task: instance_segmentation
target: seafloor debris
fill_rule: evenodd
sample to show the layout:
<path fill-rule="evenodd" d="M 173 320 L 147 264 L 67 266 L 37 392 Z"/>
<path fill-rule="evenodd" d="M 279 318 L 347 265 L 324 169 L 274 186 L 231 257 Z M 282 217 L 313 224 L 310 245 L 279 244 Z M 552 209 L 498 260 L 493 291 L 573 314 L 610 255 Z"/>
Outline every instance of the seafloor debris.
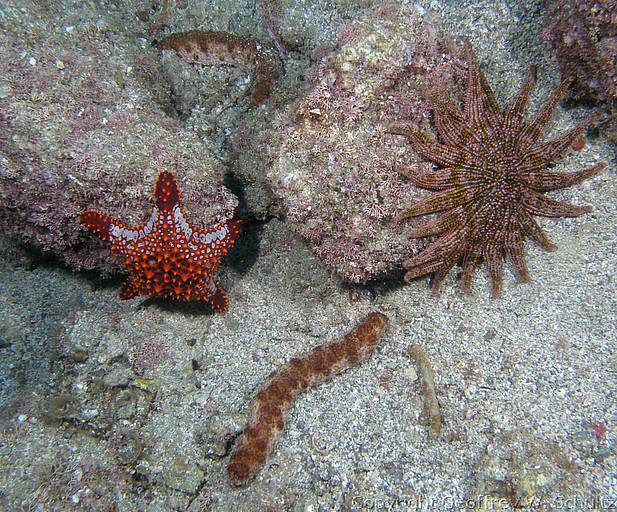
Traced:
<path fill-rule="evenodd" d="M 423 392 L 425 399 L 426 409 L 430 424 L 431 432 L 434 436 L 438 436 L 441 431 L 441 414 L 439 404 L 436 396 L 436 392 L 434 380 L 434 374 L 427 355 L 423 349 L 416 345 L 411 345 L 409 349 L 409 354 L 416 360 Z"/>
<path fill-rule="evenodd" d="M 227 468 L 228 477 L 232 483 L 238 485 L 243 483 L 254 476 L 265 462 L 275 446 L 295 399 L 300 393 L 353 366 L 369 356 L 387 327 L 388 319 L 386 315 L 374 311 L 357 327 L 340 340 L 319 346 L 303 356 L 295 358 L 270 376 L 257 395 L 252 407 L 249 421 L 238 441 Z"/>
<path fill-rule="evenodd" d="M 581 503 L 581 507 L 573 506 L 572 510 L 589 510 L 593 508 L 582 507 L 586 495 L 591 503 L 591 495 L 586 487 L 588 484 L 584 475 L 572 456 L 555 442 L 535 435 L 523 428 L 497 436 L 487 447 L 474 472 L 475 483 L 467 501 L 467 510 L 481 512 L 496 510 L 554 510 L 558 509 L 548 505 L 560 503 Z"/>
<path fill-rule="evenodd" d="M 239 221 L 222 222 L 202 230 L 190 225 L 185 218 L 181 208 L 181 199 L 176 180 L 171 172 L 160 172 L 154 192 L 155 206 L 149 220 L 145 223 L 134 227 L 95 211 L 86 211 L 81 214 L 82 224 L 103 240 L 111 243 L 112 251 L 121 257 L 129 272 L 129 276 L 122 286 L 120 298 L 124 300 L 139 296 L 160 297 L 183 301 L 206 301 L 216 310 L 223 312 L 227 309 L 227 297 L 215 282 L 214 273 L 223 257 L 234 244 L 239 232 Z"/>
<path fill-rule="evenodd" d="M 251 106 L 257 106 L 264 102 L 269 96 L 276 76 L 276 72 L 261 44 L 252 39 L 243 37 L 223 31 L 203 31 L 195 30 L 186 32 L 172 34 L 160 42 L 158 46 L 161 50 L 173 50 L 183 59 L 191 64 L 212 65 L 230 64 L 253 65 L 255 74 L 253 90 L 250 102 Z"/>

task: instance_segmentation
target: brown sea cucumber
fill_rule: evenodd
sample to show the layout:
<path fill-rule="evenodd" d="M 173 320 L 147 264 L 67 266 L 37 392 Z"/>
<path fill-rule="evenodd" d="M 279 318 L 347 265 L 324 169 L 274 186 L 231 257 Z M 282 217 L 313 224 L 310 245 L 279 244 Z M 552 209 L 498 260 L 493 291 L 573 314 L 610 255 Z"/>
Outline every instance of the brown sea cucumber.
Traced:
<path fill-rule="evenodd" d="M 294 358 L 268 378 L 257 395 L 252 407 L 249 421 L 238 441 L 227 468 L 228 477 L 233 484 L 240 485 L 254 476 L 265 462 L 273 450 L 285 424 L 286 419 L 296 397 L 302 392 L 355 365 L 369 356 L 387 327 L 388 317 L 380 312 L 373 312 L 366 317 L 360 325 L 339 340 L 319 346 L 299 358 Z"/>
<path fill-rule="evenodd" d="M 416 345 L 412 345 L 409 349 L 409 354 L 415 359 L 420 376 L 420 380 L 425 400 L 426 411 L 429 418 L 430 426 L 432 435 L 437 436 L 441 433 L 441 414 L 439 404 L 437 400 L 434 379 L 434 374 L 427 355 L 423 349 Z"/>
<path fill-rule="evenodd" d="M 276 71 L 261 44 L 254 40 L 223 31 L 204 31 L 194 30 L 186 32 L 175 33 L 162 40 L 157 47 L 162 50 L 173 50 L 183 59 L 191 64 L 212 65 L 232 64 L 245 65 L 254 65 L 254 84 L 250 102 L 251 106 L 257 106 L 269 97 L 276 75 Z"/>

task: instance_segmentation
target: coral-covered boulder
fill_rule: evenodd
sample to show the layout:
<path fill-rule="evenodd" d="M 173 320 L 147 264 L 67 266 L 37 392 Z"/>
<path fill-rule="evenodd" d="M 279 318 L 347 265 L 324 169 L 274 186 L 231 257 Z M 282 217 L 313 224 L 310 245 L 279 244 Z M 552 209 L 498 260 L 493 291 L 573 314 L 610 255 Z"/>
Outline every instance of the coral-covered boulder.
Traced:
<path fill-rule="evenodd" d="M 413 202 L 421 192 L 393 170 L 393 164 L 423 165 L 402 139 L 386 133 L 386 126 L 398 119 L 412 120 L 425 128 L 429 121 L 430 108 L 426 99 L 431 93 L 446 89 L 453 78 L 461 77 L 464 67 L 459 58 L 457 46 L 434 25 L 424 22 L 411 10 L 384 4 L 371 12 L 363 19 L 345 26 L 341 31 L 338 49 L 325 57 L 306 74 L 312 88 L 275 118 L 271 129 L 254 137 L 254 146 L 246 142 L 246 133 L 240 130 L 237 136 L 242 142 L 236 169 L 245 181 L 251 182 L 249 161 L 252 155 L 267 153 L 267 177 L 270 187 L 293 230 L 301 236 L 323 264 L 350 282 L 364 282 L 395 268 L 419 246 L 406 235 L 414 222 L 399 224 L 393 220 L 397 213 Z"/>
<path fill-rule="evenodd" d="M 613 0 L 576 0 L 565 2 L 561 0 L 545 0 L 547 28 L 545 34 L 552 44 L 564 79 L 574 80 L 569 95 L 575 100 L 602 104 L 610 116 L 604 124 L 605 131 L 613 140 L 617 140 L 617 2 Z"/>
<path fill-rule="evenodd" d="M 137 18 L 102 5 L 98 13 L 90 3 L 74 1 L 72 6 L 33 3 L 28 10 L 19 9 L 16 2 L 4 5 L 0 41 L 0 229 L 26 243 L 56 255 L 75 268 L 113 270 L 117 264 L 106 247 L 90 235 L 78 222 L 81 210 L 95 208 L 133 224 L 144 222 L 151 207 L 152 190 L 158 173 L 165 168 L 174 170 L 183 191 L 183 200 L 188 220 L 198 226 L 230 216 L 237 201 L 222 185 L 223 170 L 195 135 L 183 129 L 163 111 L 166 94 L 159 80 L 159 55 L 144 38 L 136 37 L 146 29 Z M 127 3 L 125 9 L 135 8 Z"/>

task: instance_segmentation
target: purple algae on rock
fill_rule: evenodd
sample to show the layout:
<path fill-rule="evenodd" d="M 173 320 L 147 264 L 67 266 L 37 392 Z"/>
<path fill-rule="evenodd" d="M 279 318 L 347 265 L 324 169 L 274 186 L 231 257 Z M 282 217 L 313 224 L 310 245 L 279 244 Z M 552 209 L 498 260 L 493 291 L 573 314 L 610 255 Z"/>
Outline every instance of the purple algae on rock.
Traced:
<path fill-rule="evenodd" d="M 421 246 L 411 239 L 405 234 L 414 224 L 400 225 L 393 220 L 399 211 L 423 193 L 393 170 L 393 163 L 426 166 L 397 138 L 386 133 L 386 126 L 397 119 L 413 120 L 425 128 L 431 117 L 426 95 L 446 89 L 453 80 L 462 76 L 464 65 L 460 60 L 458 47 L 434 24 L 423 21 L 413 10 L 386 5 L 370 11 L 365 18 L 343 27 L 339 36 L 339 46 L 308 70 L 306 77 L 311 86 L 308 92 L 277 115 L 268 131 L 255 136 L 255 146 L 244 149 L 267 156 L 267 179 L 280 209 L 294 232 L 302 238 L 321 262 L 348 282 L 363 283 L 395 269 Z"/>
<path fill-rule="evenodd" d="M 182 127 L 164 112 L 168 99 L 159 68 L 160 56 L 145 38 L 136 37 L 148 28 L 137 17 L 118 20 L 103 6 L 100 12 L 84 2 L 73 2 L 71 7 L 32 7 L 27 11 L 7 6 L 0 41 L 0 229 L 20 241 L 57 256 L 72 268 L 114 271 L 119 265 L 105 245 L 91 237 L 79 224 L 79 211 L 96 207 L 136 225 L 144 221 L 150 208 L 152 188 L 160 170 L 175 170 L 185 192 L 184 202 L 194 218 L 186 219 L 200 225 L 204 219 L 217 220 L 230 216 L 237 201 L 222 185 L 224 170 L 195 135 Z"/>

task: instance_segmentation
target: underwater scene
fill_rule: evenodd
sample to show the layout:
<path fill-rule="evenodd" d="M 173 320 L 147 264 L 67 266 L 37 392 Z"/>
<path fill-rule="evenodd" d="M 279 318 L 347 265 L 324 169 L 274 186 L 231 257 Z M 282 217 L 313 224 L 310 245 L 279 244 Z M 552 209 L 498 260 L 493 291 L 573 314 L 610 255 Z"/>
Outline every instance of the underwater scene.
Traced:
<path fill-rule="evenodd" d="M 617 0 L 5 0 L 0 3 L 0 512 L 247 512 L 474 511 L 603 512 L 617 508 Z"/>

